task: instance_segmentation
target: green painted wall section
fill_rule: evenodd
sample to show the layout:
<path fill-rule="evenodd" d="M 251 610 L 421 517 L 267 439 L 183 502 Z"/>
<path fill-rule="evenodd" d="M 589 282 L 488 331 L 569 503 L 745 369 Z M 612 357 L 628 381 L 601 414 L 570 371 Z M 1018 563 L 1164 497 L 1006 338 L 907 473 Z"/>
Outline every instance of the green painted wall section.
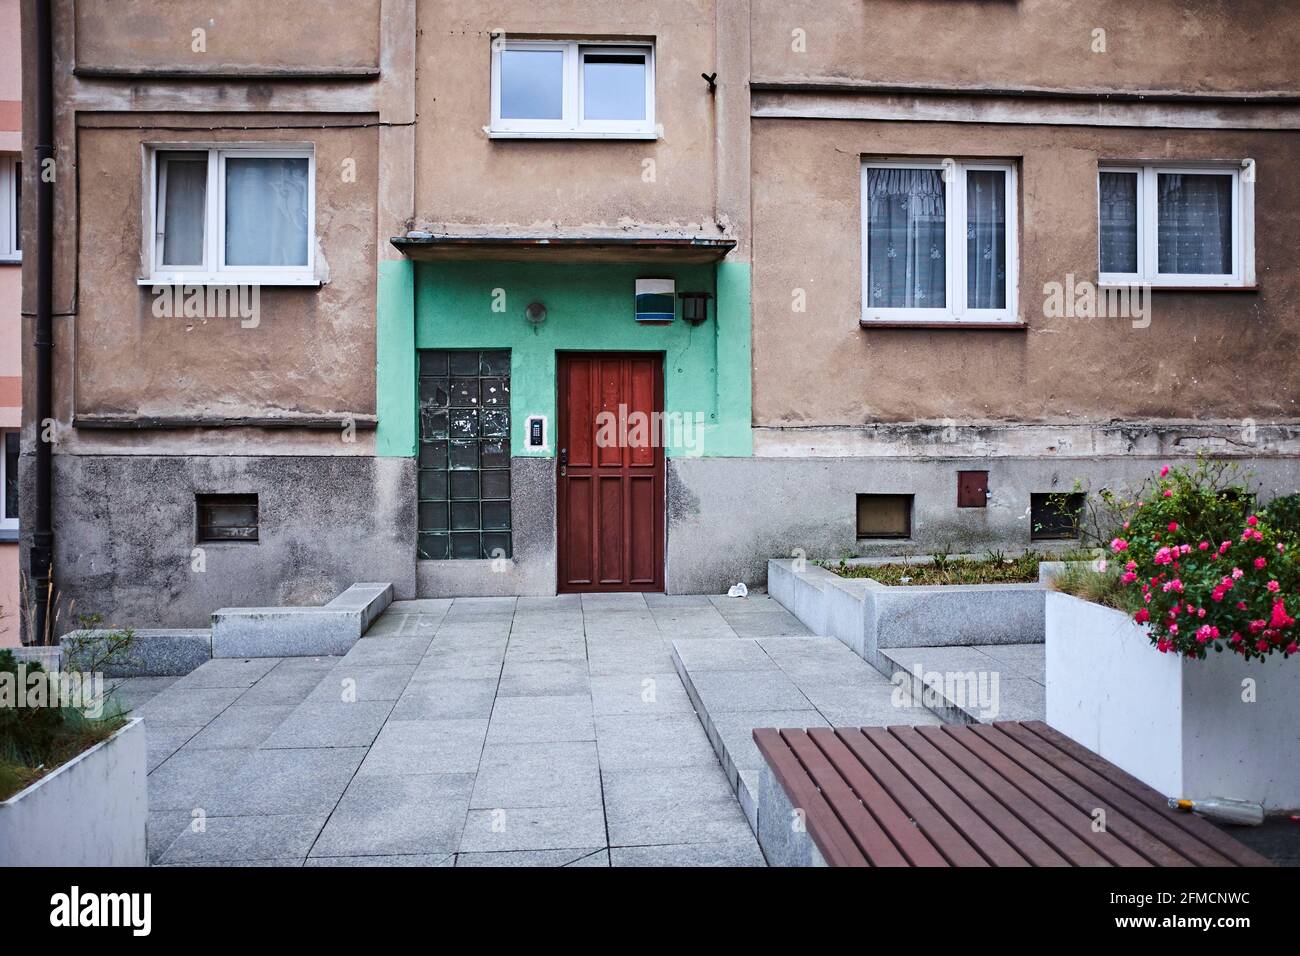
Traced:
<path fill-rule="evenodd" d="M 410 260 L 380 261 L 377 281 L 376 346 L 377 418 L 376 455 L 391 457 L 413 457 L 417 449 L 417 366 L 415 348 L 414 265 Z"/>
<path fill-rule="evenodd" d="M 414 349 L 510 349 L 512 354 L 512 453 L 517 456 L 553 456 L 556 421 L 556 353 L 562 351 L 647 351 L 664 353 L 667 455 L 745 456 L 752 455 L 750 293 L 749 266 L 744 263 L 664 267 L 631 264 L 552 264 L 477 262 L 404 264 L 408 271 L 381 270 L 379 304 L 379 455 L 414 455 L 416 416 Z M 634 320 L 634 281 L 640 277 L 674 277 L 677 290 L 714 292 L 709 321 L 695 328 L 678 319 L 667 326 L 641 325 Z M 524 419 L 539 414 L 548 418 L 550 448 L 542 453 L 525 445 Z M 536 300 L 547 306 L 547 321 L 536 328 L 524 320 L 525 307 Z"/>

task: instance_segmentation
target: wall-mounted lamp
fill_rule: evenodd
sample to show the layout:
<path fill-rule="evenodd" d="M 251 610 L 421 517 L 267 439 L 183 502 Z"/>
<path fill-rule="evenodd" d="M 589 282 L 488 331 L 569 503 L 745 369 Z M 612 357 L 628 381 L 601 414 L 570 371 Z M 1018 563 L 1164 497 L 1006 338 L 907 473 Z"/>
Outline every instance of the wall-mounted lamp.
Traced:
<path fill-rule="evenodd" d="M 531 303 L 525 308 L 524 315 L 526 321 L 531 325 L 535 327 L 539 326 L 545 322 L 547 317 L 547 309 L 543 303 L 535 301 Z"/>
<path fill-rule="evenodd" d="M 677 294 L 682 304 L 682 319 L 695 327 L 708 320 L 708 303 L 713 294 L 706 292 L 682 292 Z"/>

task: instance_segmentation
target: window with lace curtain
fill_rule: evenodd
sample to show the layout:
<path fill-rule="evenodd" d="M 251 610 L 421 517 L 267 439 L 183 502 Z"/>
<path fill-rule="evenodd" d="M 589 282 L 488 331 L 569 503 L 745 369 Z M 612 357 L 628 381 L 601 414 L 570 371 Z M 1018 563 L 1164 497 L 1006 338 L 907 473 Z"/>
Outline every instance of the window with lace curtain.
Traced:
<path fill-rule="evenodd" d="M 151 238 L 148 251 L 151 269 L 145 284 L 195 284 L 244 283 L 270 285 L 317 284 L 314 272 L 314 154 L 310 147 L 243 146 L 200 148 L 186 145 L 151 150 Z"/>
<path fill-rule="evenodd" d="M 1101 284 L 1137 284 L 1199 287 L 1253 285 L 1253 177 L 1240 166 L 1106 165 L 1098 170 L 1099 270 Z"/>
<path fill-rule="evenodd" d="M 863 323 L 947 321 L 1015 322 L 1016 260 L 1015 168 L 1011 163 L 945 162 L 866 162 L 862 169 L 863 246 Z"/>

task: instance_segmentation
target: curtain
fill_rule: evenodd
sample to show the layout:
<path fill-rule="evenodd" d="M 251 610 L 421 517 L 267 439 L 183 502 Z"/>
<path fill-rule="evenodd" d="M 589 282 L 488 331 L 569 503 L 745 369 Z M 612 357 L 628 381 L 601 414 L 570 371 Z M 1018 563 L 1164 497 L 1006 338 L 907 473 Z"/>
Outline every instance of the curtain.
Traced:
<path fill-rule="evenodd" d="M 972 170 L 967 173 L 967 307 L 971 309 L 1004 309 L 1006 305 L 1006 280 L 1007 260 L 1006 237 L 1006 172 L 994 170 Z"/>
<path fill-rule="evenodd" d="M 231 158 L 226 159 L 226 232 L 225 241 L 226 264 L 232 266 L 306 266 L 308 259 L 308 160 L 304 158 Z"/>
<path fill-rule="evenodd" d="M 1137 226 L 1137 204 L 1138 174 L 1131 172 L 1103 172 L 1099 176 L 1100 256 L 1100 272 L 1105 273 L 1136 273 L 1138 269 Z"/>
<path fill-rule="evenodd" d="M 160 184 L 163 211 L 161 264 L 165 266 L 201 266 L 204 262 L 204 247 L 207 171 L 207 154 L 164 154 L 160 159 Z"/>
<path fill-rule="evenodd" d="M 1228 274 L 1232 272 L 1232 177 L 1228 175 L 1160 173 L 1158 179 L 1158 272 L 1168 274 Z"/>
<path fill-rule="evenodd" d="M 868 173 L 868 301 L 867 308 L 942 308 L 946 306 L 946 203 L 942 171 L 937 169 L 869 168 Z"/>

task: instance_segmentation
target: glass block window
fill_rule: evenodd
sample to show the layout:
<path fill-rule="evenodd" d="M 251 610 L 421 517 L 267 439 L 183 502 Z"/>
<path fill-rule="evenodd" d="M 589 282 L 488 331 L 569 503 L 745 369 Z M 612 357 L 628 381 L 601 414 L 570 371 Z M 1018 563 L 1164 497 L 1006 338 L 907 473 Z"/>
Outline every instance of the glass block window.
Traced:
<path fill-rule="evenodd" d="M 510 354 L 509 350 L 477 351 L 421 350 L 419 372 L 420 440 L 418 458 L 418 556 L 422 559 L 487 559 L 512 556 L 510 498 Z"/>

